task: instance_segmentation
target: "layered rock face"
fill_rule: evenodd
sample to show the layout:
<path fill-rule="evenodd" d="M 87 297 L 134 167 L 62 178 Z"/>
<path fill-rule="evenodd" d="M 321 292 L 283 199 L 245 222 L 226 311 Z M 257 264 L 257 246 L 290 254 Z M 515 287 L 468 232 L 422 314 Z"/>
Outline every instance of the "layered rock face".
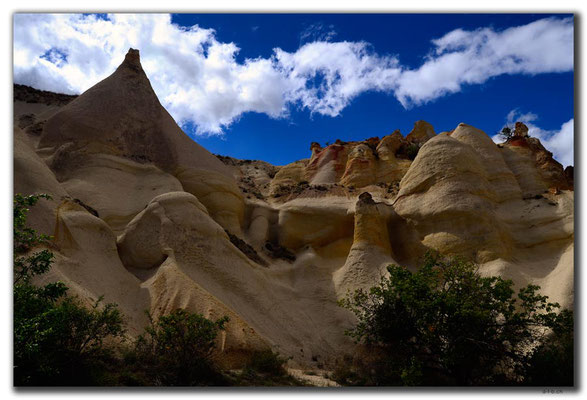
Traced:
<path fill-rule="evenodd" d="M 426 121 L 417 121 L 412 131 L 404 138 L 398 130 L 383 138 L 373 137 L 361 142 L 345 142 L 338 140 L 334 143 L 323 148 L 316 142 L 311 144 L 311 158 L 306 162 L 296 162 L 285 166 L 281 168 L 271 183 L 271 194 L 281 193 L 283 187 L 293 186 L 308 183 L 312 185 L 335 184 L 352 189 L 375 185 L 388 188 L 394 184 L 398 183 L 406 172 L 420 148 L 426 141 L 435 136 L 434 128 Z"/>
<path fill-rule="evenodd" d="M 219 357 L 236 368 L 249 352 L 270 347 L 292 358 L 293 365 L 328 365 L 355 346 L 344 334 L 354 317 L 336 303 L 350 291 L 376 285 L 390 263 L 416 269 L 427 250 L 436 250 L 447 256 L 458 255 L 477 262 L 482 274 L 499 274 L 519 284 L 538 283 L 544 293 L 568 308 L 573 306 L 574 205 L 572 167 L 564 170 L 536 138 L 528 137 L 526 126 L 517 123 L 513 138 L 498 146 L 482 131 L 464 123 L 438 136 L 430 124 L 419 120 L 405 138 L 398 130 L 384 137 L 354 142 L 337 141 L 325 147 L 311 143 L 310 158 L 279 167 L 264 162 L 213 156 L 183 133 L 159 102 L 141 66 L 138 51 L 131 49 L 122 65 L 111 76 L 77 97 L 64 97 L 15 87 L 14 172 L 15 193 L 50 193 L 54 200 L 41 202 L 31 213 L 30 224 L 41 232 L 53 235 L 56 260 L 45 280 L 62 280 L 87 302 L 104 295 L 106 301 L 118 303 L 129 324 L 129 334 L 138 335 L 146 324 L 144 309 L 156 317 L 180 307 L 215 318 L 228 314 L 231 319 L 219 342 Z"/>

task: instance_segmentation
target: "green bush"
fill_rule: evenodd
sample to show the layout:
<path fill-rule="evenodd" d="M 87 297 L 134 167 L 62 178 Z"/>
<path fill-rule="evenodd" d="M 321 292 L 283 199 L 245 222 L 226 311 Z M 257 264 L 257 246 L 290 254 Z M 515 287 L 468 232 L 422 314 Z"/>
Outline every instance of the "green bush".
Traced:
<path fill-rule="evenodd" d="M 258 373 L 259 373 L 271 376 L 281 376 L 288 375 L 284 365 L 287 361 L 287 358 L 280 357 L 279 353 L 275 353 L 269 349 L 267 350 L 254 352 L 246 364 L 245 368 L 248 368 Z"/>
<path fill-rule="evenodd" d="M 100 307 L 100 298 L 90 310 L 80 305 L 76 299 L 66 295 L 67 287 L 61 282 L 50 283 L 43 286 L 33 285 L 33 278 L 49 271 L 54 257 L 51 251 L 46 249 L 33 252 L 34 248 L 42 245 L 49 246 L 50 237 L 37 234 L 35 230 L 26 226 L 26 217 L 30 207 L 35 205 L 40 198 L 49 199 L 47 195 L 24 196 L 17 194 L 14 198 L 14 233 L 13 237 L 14 265 L 13 297 L 14 303 L 14 382 L 16 386 L 31 385 L 54 385 L 63 386 L 100 384 L 102 364 L 112 356 L 111 350 L 104 345 L 104 339 L 123 337 L 122 317 L 115 305 L 110 304 Z"/>
<path fill-rule="evenodd" d="M 306 383 L 288 374 L 287 370 L 285 366 L 288 359 L 269 349 L 265 350 L 252 352 L 249 357 L 242 370 L 237 373 L 232 373 L 231 380 L 231 384 L 237 386 L 254 386 L 258 387 L 265 386 L 307 386 Z"/>
<path fill-rule="evenodd" d="M 135 361 L 147 378 L 147 384 L 157 386 L 188 386 L 225 384 L 224 380 L 211 361 L 211 357 L 217 335 L 220 330 L 224 329 L 224 324 L 229 320 L 227 316 L 213 322 L 199 314 L 192 314 L 180 308 L 168 315 L 161 316 L 156 323 L 149 314 L 151 325 L 145 328 L 145 333 L 138 338 L 135 348 Z"/>
<path fill-rule="evenodd" d="M 506 140 L 506 141 L 510 139 L 514 136 L 514 132 L 510 127 L 506 126 L 502 128 L 502 129 L 499 133 L 500 137 L 504 140 Z"/>
<path fill-rule="evenodd" d="M 374 382 L 366 381 L 369 377 L 370 373 L 365 373 L 365 368 L 369 368 L 367 361 L 360 357 L 353 357 L 347 354 L 345 354 L 337 363 L 329 378 L 344 386 L 373 386 Z"/>
<path fill-rule="evenodd" d="M 414 273 L 396 265 L 388 267 L 389 276 L 382 279 L 379 285 L 367 290 L 359 290 L 340 301 L 342 306 L 354 312 L 358 319 L 356 326 L 347 333 L 357 341 L 370 347 L 375 355 L 369 366 L 362 371 L 368 375 L 364 380 L 376 385 L 493 385 L 518 384 L 528 376 L 533 361 L 530 349 L 542 340 L 547 329 L 561 330 L 572 316 L 569 311 L 557 312 L 560 307 L 538 293 L 539 286 L 529 285 L 523 288 L 514 297 L 513 282 L 499 277 L 481 277 L 474 264 L 455 259 L 445 261 L 429 254 L 422 268 Z"/>
<path fill-rule="evenodd" d="M 573 312 L 566 310 L 562 310 L 557 323 L 554 328 L 541 344 L 536 348 L 531 357 L 528 369 L 526 383 L 533 386 L 573 386 L 574 378 L 574 323 Z"/>
<path fill-rule="evenodd" d="M 407 159 L 413 160 L 415 159 L 420 149 L 420 148 L 417 144 L 413 143 L 412 143 L 408 145 L 406 149 L 406 156 L 409 158 Z"/>

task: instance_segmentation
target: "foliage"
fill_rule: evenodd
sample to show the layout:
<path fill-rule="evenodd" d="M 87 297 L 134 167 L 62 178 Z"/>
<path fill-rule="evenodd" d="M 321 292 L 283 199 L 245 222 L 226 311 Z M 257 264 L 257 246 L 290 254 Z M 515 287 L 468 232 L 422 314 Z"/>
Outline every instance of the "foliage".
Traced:
<path fill-rule="evenodd" d="M 528 370 L 526 384 L 534 386 L 573 386 L 574 378 L 574 319 L 573 312 L 568 310 L 562 310 L 559 316 L 558 321 L 551 333 L 545 339 L 542 344 L 536 348 L 532 356 Z"/>
<path fill-rule="evenodd" d="M 376 350 L 376 356 L 369 370 L 374 371 L 369 378 L 373 385 L 478 385 L 515 384 L 526 375 L 531 364 L 532 348 L 547 333 L 547 328 L 560 329 L 568 323 L 569 315 L 567 311 L 558 313 L 559 304 L 548 302 L 548 298 L 538 293 L 539 287 L 534 285 L 523 287 L 514 297 L 513 282 L 499 277 L 481 277 L 474 264 L 457 259 L 447 260 L 428 254 L 423 267 L 415 273 L 396 265 L 388 267 L 389 277 L 383 277 L 379 285 L 367 290 L 358 290 L 341 301 L 342 306 L 354 312 L 358 319 L 357 325 L 346 333 L 356 340 Z"/>
<path fill-rule="evenodd" d="M 13 208 L 13 221 L 14 225 L 13 236 L 14 272 L 15 285 L 24 284 L 28 284 L 33 276 L 45 273 L 49 270 L 54 255 L 48 250 L 44 250 L 28 255 L 28 251 L 36 246 L 48 244 L 50 237 L 46 235 L 38 235 L 35 230 L 26 226 L 26 220 L 29 209 L 28 207 L 34 206 L 41 198 L 50 199 L 46 194 L 23 196 L 17 193 L 14 197 Z"/>
<path fill-rule="evenodd" d="M 406 149 L 406 154 L 408 158 L 408 159 L 413 160 L 415 159 L 420 149 L 420 148 L 417 144 L 413 143 L 412 143 L 408 145 Z"/>
<path fill-rule="evenodd" d="M 283 357 L 269 349 L 266 350 L 253 352 L 249 357 L 242 371 L 232 377 L 232 384 L 238 386 L 306 386 L 305 383 L 289 375 L 285 367 L 285 365 L 288 359 Z"/>
<path fill-rule="evenodd" d="M 244 367 L 260 373 L 272 376 L 282 376 L 287 374 L 284 365 L 287 361 L 287 358 L 282 358 L 279 354 L 269 350 L 255 352 Z"/>
<path fill-rule="evenodd" d="M 230 320 L 226 316 L 215 321 L 211 321 L 199 314 L 192 314 L 180 308 L 168 315 L 161 316 L 156 323 L 149 314 L 151 325 L 145 328 L 145 333 L 138 338 L 135 348 L 136 354 L 136 362 L 145 368 L 145 373 L 151 385 L 160 386 L 183 386 L 223 384 L 221 376 L 212 363 L 211 358 L 215 340 L 219 331 L 224 329 L 224 324 Z"/>
<path fill-rule="evenodd" d="M 97 367 L 104 359 L 110 357 L 110 352 L 104 345 L 104 339 L 112 337 L 121 337 L 124 333 L 121 314 L 112 303 L 100 308 L 101 297 L 90 310 L 82 306 L 74 298 L 66 296 L 67 288 L 62 282 L 49 283 L 38 287 L 32 283 L 34 277 L 49 272 L 54 256 L 48 249 L 32 252 L 34 248 L 40 245 L 48 246 L 50 237 L 37 234 L 35 230 L 26 226 L 26 217 L 30 207 L 35 205 L 40 198 L 49 199 L 48 195 L 38 195 L 24 196 L 17 194 L 14 199 L 14 280 L 13 288 L 14 312 L 14 377 L 15 385 L 74 385 L 95 384 Z"/>
<path fill-rule="evenodd" d="M 373 364 L 364 359 L 366 357 L 352 357 L 351 355 L 345 354 L 342 359 L 338 361 L 329 378 L 337 382 L 342 385 L 349 386 L 372 386 L 376 384 L 369 379 L 370 375 L 375 375 L 370 373 L 365 373 L 365 371 L 370 371 L 370 367 L 366 364 Z"/>
<path fill-rule="evenodd" d="M 499 133 L 499 134 L 503 140 L 507 140 L 506 141 L 510 139 L 514 136 L 514 132 L 510 127 L 506 126 L 502 128 L 502 129 Z"/>

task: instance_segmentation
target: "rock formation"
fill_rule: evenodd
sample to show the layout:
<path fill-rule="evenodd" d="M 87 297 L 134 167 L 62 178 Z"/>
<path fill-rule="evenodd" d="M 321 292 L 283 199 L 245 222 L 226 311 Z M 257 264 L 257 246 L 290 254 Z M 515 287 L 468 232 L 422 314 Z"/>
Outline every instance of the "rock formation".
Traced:
<path fill-rule="evenodd" d="M 199 196 L 200 200 L 210 208 L 210 212 L 217 215 L 223 226 L 240 234 L 240 225 L 244 208 L 242 196 L 230 171 L 222 162 L 195 143 L 183 132 L 159 102 L 139 61 L 138 51 L 131 49 L 123 62 L 114 73 L 63 107 L 46 121 L 38 145 L 38 150 L 68 193 L 97 209 L 116 232 L 120 231 L 144 206 L 153 197 L 171 191 L 184 190 Z M 119 196 L 110 191 L 128 191 Z"/>
<path fill-rule="evenodd" d="M 221 339 L 220 357 L 236 368 L 249 351 L 272 347 L 302 367 L 330 363 L 355 346 L 343 333 L 353 323 L 353 315 L 337 306 L 337 300 L 356 288 L 375 285 L 391 262 L 415 269 L 428 249 L 477 261 L 482 274 L 499 274 L 519 284 L 538 283 L 546 295 L 566 306 L 573 306 L 574 195 L 572 167 L 564 169 L 521 122 L 517 124 L 512 139 L 498 146 L 482 131 L 464 123 L 437 136 L 431 124 L 419 120 L 407 137 L 396 131 L 384 137 L 326 145 L 311 143 L 309 158 L 278 167 L 262 162 L 212 155 L 183 133 L 159 102 L 140 63 L 138 51 L 131 49 L 116 72 L 78 97 L 67 97 L 15 86 L 14 128 L 14 188 L 19 194 L 48 193 L 54 199 L 42 202 L 31 212 L 30 223 L 41 232 L 53 235 L 56 260 L 46 279 L 61 279 L 87 302 L 104 295 L 107 302 L 117 302 L 129 321 L 129 333 L 136 336 L 147 323 L 143 311 L 148 310 L 156 317 L 179 307 L 214 317 L 228 315 L 231 319 Z"/>
<path fill-rule="evenodd" d="M 421 120 L 415 122 L 413 130 L 405 137 L 408 142 L 422 144 L 432 138 L 436 135 L 433 126 L 425 121 Z"/>

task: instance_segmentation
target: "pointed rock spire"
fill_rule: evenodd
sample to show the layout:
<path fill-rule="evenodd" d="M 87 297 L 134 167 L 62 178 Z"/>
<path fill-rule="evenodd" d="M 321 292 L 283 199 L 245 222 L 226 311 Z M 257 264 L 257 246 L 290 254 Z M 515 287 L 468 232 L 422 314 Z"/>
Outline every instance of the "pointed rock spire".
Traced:
<path fill-rule="evenodd" d="M 126 67 L 137 70 L 141 70 L 142 72 L 142 67 L 140 61 L 140 55 L 139 50 L 131 48 L 129 48 L 129 50 L 126 55 L 124 60 L 120 67 Z"/>
<path fill-rule="evenodd" d="M 216 171 L 225 176 L 232 178 L 232 173 L 223 163 L 188 137 L 180 128 L 161 104 L 141 65 L 139 50 L 130 48 L 124 60 L 114 73 L 89 89 L 73 101 L 62 108 L 45 123 L 38 147 L 56 151 L 52 166 L 57 172 L 73 168 L 83 162 L 88 152 L 106 154 L 122 157 L 141 163 L 150 163 L 168 173 L 175 174 L 178 169 L 192 168 Z"/>

